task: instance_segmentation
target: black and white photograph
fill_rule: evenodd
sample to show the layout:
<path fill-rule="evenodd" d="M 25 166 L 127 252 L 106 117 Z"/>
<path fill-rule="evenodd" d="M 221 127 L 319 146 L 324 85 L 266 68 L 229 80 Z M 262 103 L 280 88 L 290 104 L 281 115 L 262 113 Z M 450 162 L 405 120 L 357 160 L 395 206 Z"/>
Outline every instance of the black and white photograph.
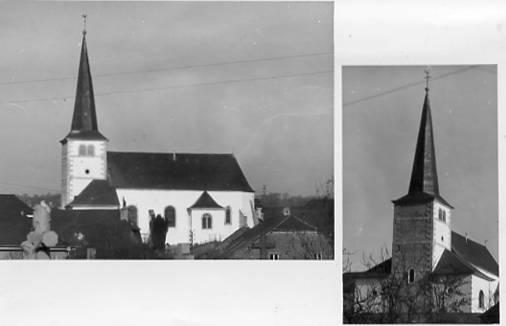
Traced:
<path fill-rule="evenodd" d="M 0 145 L 4 153 L 0 175 L 0 259 L 182 259 L 329 260 L 334 258 L 333 93 L 333 3 L 247 2 L 92 2 L 18 3 L 1 3 L 0 103 L 2 123 Z"/>
<path fill-rule="evenodd" d="M 416 66 L 345 66 L 342 71 L 343 181 L 343 230 L 342 235 L 343 323 L 499 323 L 498 209 L 497 65 L 422 65 Z"/>

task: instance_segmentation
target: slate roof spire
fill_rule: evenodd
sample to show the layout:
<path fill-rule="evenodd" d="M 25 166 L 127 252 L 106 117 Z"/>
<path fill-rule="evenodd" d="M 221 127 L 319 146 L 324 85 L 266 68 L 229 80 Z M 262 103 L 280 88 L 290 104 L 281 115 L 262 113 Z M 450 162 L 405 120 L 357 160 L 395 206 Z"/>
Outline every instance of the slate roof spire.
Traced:
<path fill-rule="evenodd" d="M 61 142 L 64 143 L 68 138 L 92 140 L 107 140 L 104 136 L 99 133 L 98 128 L 96 112 L 93 86 L 88 56 L 86 38 L 86 15 L 83 15 L 84 21 L 84 28 L 82 34 L 82 39 L 80 59 L 78 74 L 76 94 L 70 134 Z"/>
<path fill-rule="evenodd" d="M 435 198 L 450 206 L 439 194 L 439 189 L 433 131 L 430 102 L 429 97 L 429 81 L 430 75 L 426 69 L 426 78 L 425 96 L 420 123 L 410 182 L 408 194 L 400 199 L 393 202 L 398 203 L 417 201 L 423 201 Z"/>

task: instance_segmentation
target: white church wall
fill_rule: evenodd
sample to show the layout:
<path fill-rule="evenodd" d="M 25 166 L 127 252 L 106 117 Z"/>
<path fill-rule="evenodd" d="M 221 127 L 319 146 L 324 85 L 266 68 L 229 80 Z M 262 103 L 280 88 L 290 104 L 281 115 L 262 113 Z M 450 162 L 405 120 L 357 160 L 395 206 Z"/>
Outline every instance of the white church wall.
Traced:
<path fill-rule="evenodd" d="M 491 307 L 494 303 L 493 297 L 495 289 L 497 288 L 498 280 L 489 281 L 475 275 L 472 275 L 471 278 L 472 282 L 471 291 L 471 312 L 476 313 L 484 312 Z M 480 307 L 479 302 L 479 297 L 480 291 L 483 291 L 484 297 L 484 307 Z"/>
<path fill-rule="evenodd" d="M 435 200 L 433 210 L 433 242 L 432 269 L 434 269 L 438 261 L 444 250 L 444 249 L 451 250 L 451 209 Z M 441 208 L 445 213 L 445 217 L 446 221 L 442 221 L 439 217 L 439 211 Z"/>
<path fill-rule="evenodd" d="M 127 204 L 136 206 L 138 213 L 138 223 L 142 233 L 149 235 L 149 209 L 154 210 L 155 214 L 159 214 L 163 216 L 165 208 L 170 205 L 175 207 L 176 212 L 176 222 L 175 227 L 170 227 L 167 234 L 166 242 L 170 244 L 187 243 L 190 241 L 190 216 L 188 210 L 197 200 L 202 195 L 203 191 L 187 190 L 160 190 L 138 189 L 117 189 L 118 198 L 121 204 L 124 198 Z M 239 228 L 239 209 L 248 216 L 248 220 L 252 220 L 251 207 L 245 205 L 246 198 L 253 200 L 254 194 L 236 191 L 209 191 L 210 196 L 221 206 L 226 207 L 228 204 L 231 208 L 231 226 L 224 228 L 220 232 L 221 238 L 225 238 Z"/>
<path fill-rule="evenodd" d="M 193 244 L 202 243 L 213 241 L 221 241 L 230 234 L 238 228 L 233 228 L 231 224 L 225 224 L 225 209 L 192 209 L 191 212 L 191 229 L 193 236 Z M 212 218 L 211 228 L 203 228 L 202 222 L 202 218 L 204 214 L 210 214 Z"/>

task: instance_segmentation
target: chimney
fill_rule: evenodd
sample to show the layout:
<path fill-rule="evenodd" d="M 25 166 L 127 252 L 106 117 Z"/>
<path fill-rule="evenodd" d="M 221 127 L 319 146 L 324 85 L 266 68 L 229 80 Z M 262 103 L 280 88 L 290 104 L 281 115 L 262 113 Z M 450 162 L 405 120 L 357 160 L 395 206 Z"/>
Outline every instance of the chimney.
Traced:
<path fill-rule="evenodd" d="M 468 233 L 467 232 L 465 233 L 466 243 L 468 242 Z"/>
<path fill-rule="evenodd" d="M 176 153 L 174 152 L 172 156 L 173 161 L 176 161 Z"/>

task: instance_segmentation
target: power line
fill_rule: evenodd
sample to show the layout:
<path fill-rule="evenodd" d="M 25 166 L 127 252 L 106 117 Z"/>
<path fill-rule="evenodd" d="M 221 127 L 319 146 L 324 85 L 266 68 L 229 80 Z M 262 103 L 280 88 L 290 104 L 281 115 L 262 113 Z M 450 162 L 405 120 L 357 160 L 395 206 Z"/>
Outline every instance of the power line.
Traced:
<path fill-rule="evenodd" d="M 268 57 L 264 58 L 229 61 L 211 63 L 203 64 L 187 65 L 176 67 L 129 71 L 123 71 L 99 74 L 94 75 L 95 78 L 116 76 L 133 74 L 162 72 L 175 71 L 198 68 L 238 64 L 280 60 L 287 59 L 300 58 L 318 56 L 331 55 L 331 52 L 322 52 L 316 53 L 301 54 L 288 56 Z M 0 82 L 0 85 L 11 85 L 24 84 L 53 81 L 72 80 L 77 77 L 55 77 L 53 78 L 37 79 L 17 81 L 7 82 Z"/>
<path fill-rule="evenodd" d="M 45 190 L 57 191 L 61 191 L 56 189 L 51 188 L 36 186 L 31 185 L 27 185 L 11 183 L 0 182 L 0 185 L 4 185 L 20 187 L 29 188 Z"/>
<path fill-rule="evenodd" d="M 127 90 L 123 90 L 99 93 L 94 94 L 96 97 L 101 96 L 105 96 L 117 94 L 137 93 L 144 92 L 160 91 L 173 89 L 177 89 L 191 87 L 196 87 L 209 86 L 223 84 L 228 84 L 255 81 L 272 80 L 316 75 L 332 73 L 334 70 L 323 70 L 325 71 L 320 71 L 301 73 L 282 75 L 263 77 L 258 77 L 239 79 L 234 79 L 210 82 L 195 83 L 191 84 L 175 85 L 164 87 L 159 87 Z M 66 100 L 74 97 L 74 95 L 69 96 L 59 97 L 50 97 L 30 99 L 22 99 L 5 102 L 0 103 L 1 104 L 22 103 L 44 101 Z"/>
<path fill-rule="evenodd" d="M 347 102 L 343 103 L 343 107 L 352 105 L 379 97 L 393 93 L 425 83 L 425 81 L 419 81 L 410 83 L 376 94 L 368 96 Z M 471 66 L 463 68 L 434 77 L 432 77 L 432 80 L 438 80 L 444 78 L 461 73 L 468 71 L 477 67 L 475 66 Z"/>

